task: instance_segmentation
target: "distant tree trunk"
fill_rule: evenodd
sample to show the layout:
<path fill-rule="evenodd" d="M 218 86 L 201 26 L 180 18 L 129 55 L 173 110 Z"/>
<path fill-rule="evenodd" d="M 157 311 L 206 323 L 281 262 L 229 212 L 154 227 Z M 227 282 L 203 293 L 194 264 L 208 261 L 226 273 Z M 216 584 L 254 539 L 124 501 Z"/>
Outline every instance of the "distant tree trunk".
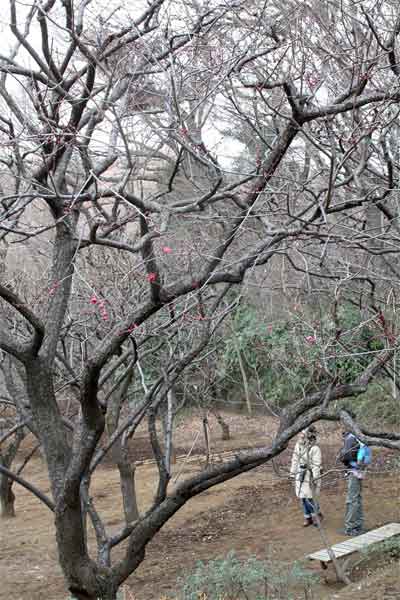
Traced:
<path fill-rule="evenodd" d="M 228 423 L 225 421 L 219 411 L 215 410 L 212 411 L 212 412 L 221 428 L 222 433 L 221 440 L 226 441 L 231 439 L 230 430 Z"/>
<path fill-rule="evenodd" d="M 121 447 L 119 457 L 117 463 L 120 479 L 120 483 L 123 500 L 124 515 L 127 523 L 131 523 L 139 519 L 139 513 L 137 501 L 135 482 L 135 467 L 130 462 L 127 450 L 127 448 Z"/>
<path fill-rule="evenodd" d="M 252 409 L 248 379 L 244 363 L 243 362 L 242 353 L 236 340 L 235 333 L 234 333 L 233 337 L 235 348 L 237 354 L 239 366 L 243 382 L 246 403 L 248 414 L 251 415 L 252 413 Z"/>
<path fill-rule="evenodd" d="M 117 439 L 111 448 L 110 453 L 113 461 L 117 466 L 120 478 L 120 484 L 123 501 L 124 514 L 127 524 L 139 519 L 139 512 L 137 503 L 135 481 L 135 467 L 131 460 L 128 450 L 128 444 L 129 438 L 125 437 Z M 110 437 L 114 433 L 118 426 L 121 407 L 132 379 L 132 366 L 130 366 L 120 392 L 116 392 L 112 395 L 112 399 L 109 406 L 107 418 L 107 432 Z"/>
<path fill-rule="evenodd" d="M 139 512 L 137 503 L 135 481 L 135 466 L 131 464 L 131 460 L 128 453 L 128 447 L 127 449 L 128 439 L 123 443 L 119 440 L 117 440 L 111 449 L 111 456 L 118 469 L 120 480 L 120 484 L 123 501 L 124 514 L 127 523 L 135 521 L 139 518 Z"/>
<path fill-rule="evenodd" d="M 222 431 L 222 435 L 221 437 L 222 441 L 226 441 L 231 439 L 230 431 L 228 423 L 224 420 L 221 414 L 217 409 L 213 407 L 211 410 L 212 413 L 215 417 Z M 214 402 L 214 406 L 217 406 L 218 399 L 216 386 L 214 381 L 211 384 L 211 394 Z"/>
<path fill-rule="evenodd" d="M 208 429 L 208 419 L 206 413 L 203 418 L 203 430 L 205 442 L 206 450 L 206 466 L 209 466 L 210 460 L 210 443 Z"/>
<path fill-rule="evenodd" d="M 15 496 L 12 490 L 13 481 L 4 474 L 0 474 L 0 518 L 10 518 L 15 517 Z M 21 443 L 25 436 L 24 428 L 20 428 L 15 432 L 13 441 L 9 445 L 6 450 L 2 453 L 0 448 L 0 464 L 9 469 L 10 469 L 13 462 L 16 456 Z"/>
<path fill-rule="evenodd" d="M 4 475 L 0 475 L 0 518 L 4 519 L 7 518 L 12 518 L 16 516 L 15 511 L 15 496 L 12 490 L 12 482 L 9 478 Z"/>
<path fill-rule="evenodd" d="M 392 396 L 394 400 L 398 400 L 398 394 L 399 384 L 397 380 L 397 370 L 396 372 L 397 367 L 396 360 L 396 351 L 393 356 L 393 365 L 392 370 L 393 374 L 392 381 Z"/>
<path fill-rule="evenodd" d="M 167 404 L 166 409 L 163 410 L 161 419 L 162 423 L 165 449 L 165 459 L 168 472 L 170 472 L 170 465 L 176 463 L 176 450 L 173 441 L 173 425 L 175 413 L 176 403 L 175 389 L 172 387 L 167 394 Z"/>

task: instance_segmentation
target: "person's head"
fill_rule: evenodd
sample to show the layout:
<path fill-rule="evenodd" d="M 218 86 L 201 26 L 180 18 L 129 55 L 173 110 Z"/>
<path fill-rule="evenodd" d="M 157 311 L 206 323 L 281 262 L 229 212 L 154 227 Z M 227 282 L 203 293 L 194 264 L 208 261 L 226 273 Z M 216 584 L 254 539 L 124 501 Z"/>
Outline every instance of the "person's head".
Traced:
<path fill-rule="evenodd" d="M 302 431 L 302 438 L 304 442 L 315 442 L 317 438 L 317 430 L 315 426 L 314 425 L 310 425 L 309 427 Z"/>

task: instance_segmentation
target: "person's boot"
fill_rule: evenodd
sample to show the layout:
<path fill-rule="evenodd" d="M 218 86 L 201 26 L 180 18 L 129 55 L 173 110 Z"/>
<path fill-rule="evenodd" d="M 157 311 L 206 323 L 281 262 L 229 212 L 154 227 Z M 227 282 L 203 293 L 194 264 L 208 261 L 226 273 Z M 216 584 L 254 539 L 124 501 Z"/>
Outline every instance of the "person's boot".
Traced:
<path fill-rule="evenodd" d="M 312 525 L 313 523 L 312 517 L 306 517 L 303 524 L 303 527 L 307 527 Z"/>

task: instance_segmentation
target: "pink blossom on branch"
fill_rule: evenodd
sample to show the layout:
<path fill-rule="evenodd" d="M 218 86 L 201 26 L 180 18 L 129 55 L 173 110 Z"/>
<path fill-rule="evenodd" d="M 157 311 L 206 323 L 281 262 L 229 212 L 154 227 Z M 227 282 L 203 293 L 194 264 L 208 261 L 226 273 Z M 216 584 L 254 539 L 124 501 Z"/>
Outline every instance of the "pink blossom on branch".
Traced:
<path fill-rule="evenodd" d="M 163 253 L 167 254 L 171 254 L 173 249 L 168 246 L 164 246 L 162 249 Z"/>
<path fill-rule="evenodd" d="M 308 335 L 310 336 L 306 336 L 305 341 L 311 345 L 316 343 L 316 337 L 313 335 Z"/>
<path fill-rule="evenodd" d="M 318 76 L 311 74 L 307 74 L 305 78 L 308 84 L 311 89 L 315 87 L 320 83 L 320 79 Z"/>
<path fill-rule="evenodd" d="M 99 299 L 94 293 L 90 299 L 90 304 L 95 305 L 97 305 L 100 313 L 100 315 L 103 321 L 108 321 L 109 317 L 106 306 L 106 301 L 103 299 Z"/>
<path fill-rule="evenodd" d="M 133 323 L 126 329 L 121 330 L 119 331 L 119 335 L 124 335 L 132 333 L 135 329 L 139 328 L 139 325 L 135 323 Z"/>
<path fill-rule="evenodd" d="M 156 281 L 157 277 L 157 273 L 153 272 L 149 272 L 151 273 L 148 273 L 147 278 L 148 282 L 152 283 Z"/>
<path fill-rule="evenodd" d="M 48 290 L 48 294 L 49 296 L 53 296 L 58 288 L 60 284 L 60 282 L 59 281 L 55 281 L 52 285 Z"/>

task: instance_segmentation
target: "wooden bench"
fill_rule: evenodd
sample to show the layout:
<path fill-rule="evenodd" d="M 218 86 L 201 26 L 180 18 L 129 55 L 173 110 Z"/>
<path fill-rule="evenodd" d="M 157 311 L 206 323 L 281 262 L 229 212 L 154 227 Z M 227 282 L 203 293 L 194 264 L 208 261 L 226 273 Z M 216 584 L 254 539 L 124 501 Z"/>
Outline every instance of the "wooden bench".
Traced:
<path fill-rule="evenodd" d="M 383 541 L 400 534 L 400 523 L 391 523 L 355 537 L 351 537 L 346 541 L 336 544 L 331 547 L 335 558 L 340 559 L 362 550 L 367 547 L 375 543 Z M 327 569 L 328 565 L 331 561 L 328 551 L 326 549 L 307 555 L 308 560 L 315 560 L 319 561 L 323 569 Z"/>

